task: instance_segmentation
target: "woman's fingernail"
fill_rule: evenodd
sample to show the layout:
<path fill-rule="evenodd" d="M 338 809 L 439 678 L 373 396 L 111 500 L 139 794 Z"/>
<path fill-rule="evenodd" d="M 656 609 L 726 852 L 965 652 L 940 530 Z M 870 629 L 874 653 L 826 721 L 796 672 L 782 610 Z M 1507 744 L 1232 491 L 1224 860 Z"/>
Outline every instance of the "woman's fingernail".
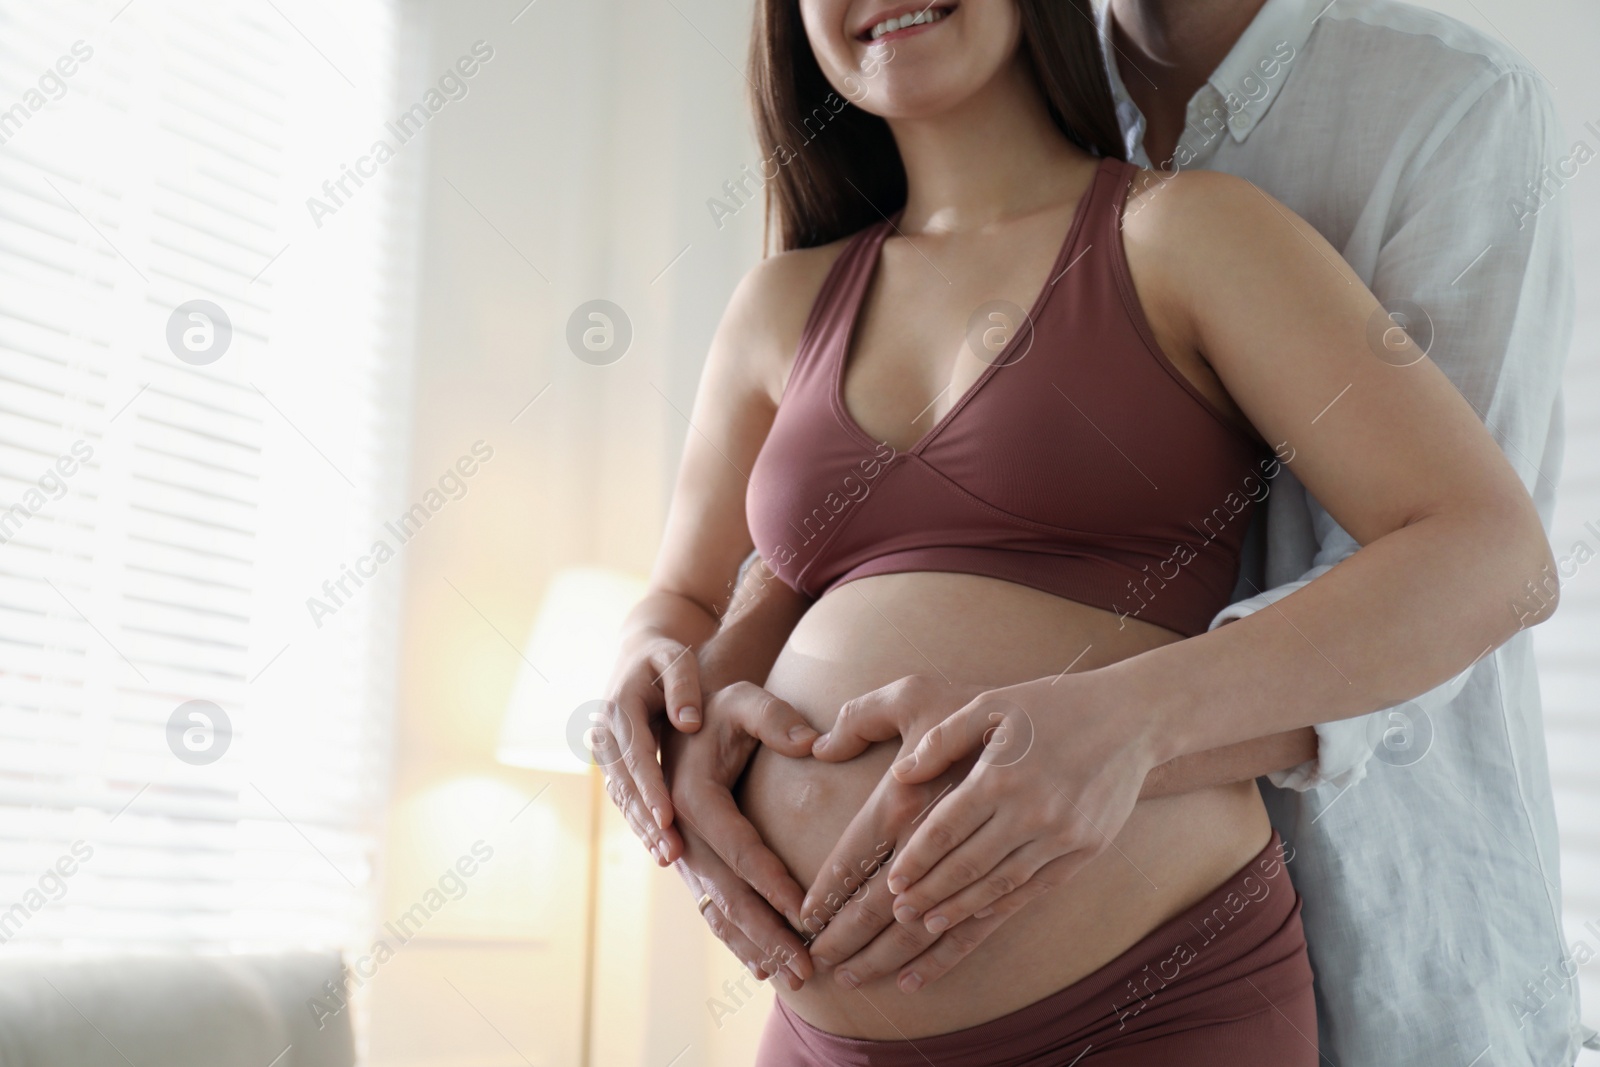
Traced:
<path fill-rule="evenodd" d="M 894 763 L 892 770 L 897 774 L 903 774 L 908 773 L 915 768 L 917 761 L 915 754 L 912 754 Z"/>
<path fill-rule="evenodd" d="M 833 965 L 833 961 L 825 957 L 813 955 L 812 960 L 815 965 L 822 968 L 831 968 Z"/>
<path fill-rule="evenodd" d="M 667 828 L 668 823 L 662 808 L 658 806 L 652 808 L 652 813 L 658 826 L 663 829 Z"/>
<path fill-rule="evenodd" d="M 917 973 L 911 972 L 900 978 L 899 987 L 905 993 L 913 993 L 919 989 L 922 984 L 922 980 Z"/>
<path fill-rule="evenodd" d="M 699 709 L 693 706 L 685 706 L 679 709 L 679 718 L 681 723 L 688 724 L 697 724 L 701 722 L 701 717 Z"/>
<path fill-rule="evenodd" d="M 992 907 L 986 907 L 974 913 L 974 917 L 980 919 L 987 918 L 996 913 Z"/>
<path fill-rule="evenodd" d="M 853 973 L 847 970 L 840 970 L 837 974 L 838 979 L 851 988 L 855 988 L 860 984 Z"/>
<path fill-rule="evenodd" d="M 897 895 L 905 890 L 908 884 L 905 876 L 895 875 L 889 878 L 887 885 L 890 892 Z"/>
<path fill-rule="evenodd" d="M 789 729 L 788 735 L 791 740 L 798 742 L 808 740 L 816 736 L 816 731 L 807 725 L 803 724 L 797 724 Z"/>
<path fill-rule="evenodd" d="M 900 905 L 895 907 L 894 912 L 895 918 L 902 923 L 909 923 L 915 920 L 919 914 L 916 909 L 908 905 Z"/>
<path fill-rule="evenodd" d="M 751 974 L 759 981 L 764 981 L 766 977 L 765 973 L 758 965 L 753 962 L 747 962 L 746 965 Z"/>
<path fill-rule="evenodd" d="M 929 917 L 925 922 L 925 926 L 929 933 L 938 934 L 950 925 L 949 920 L 946 916 L 940 915 Z"/>

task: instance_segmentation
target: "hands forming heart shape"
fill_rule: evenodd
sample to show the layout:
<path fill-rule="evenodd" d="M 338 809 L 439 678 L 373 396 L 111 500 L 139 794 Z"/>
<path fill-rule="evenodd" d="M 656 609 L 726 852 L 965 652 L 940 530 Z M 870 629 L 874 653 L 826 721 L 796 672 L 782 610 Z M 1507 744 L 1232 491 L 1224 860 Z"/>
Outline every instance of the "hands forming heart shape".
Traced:
<path fill-rule="evenodd" d="M 939 798 L 956 786 L 976 760 L 971 757 L 926 781 L 908 782 L 886 773 L 833 849 L 811 888 L 804 890 L 739 809 L 732 791 L 759 744 L 793 758 L 811 757 L 834 762 L 855 758 L 875 742 L 902 738 L 898 761 L 911 754 L 931 723 L 940 721 L 983 692 L 982 686 L 954 686 L 912 677 L 846 704 L 832 730 L 820 737 L 790 705 L 749 682 L 739 682 L 710 694 L 701 724 L 689 723 L 692 732 L 666 728 L 659 740 L 662 772 L 674 818 L 666 828 L 642 810 L 645 793 L 629 773 L 627 754 L 608 762 L 608 790 L 659 864 L 676 864 L 715 934 L 760 980 L 779 975 L 794 990 L 822 967 L 847 984 L 867 981 L 915 961 L 940 939 L 938 930 L 896 924 L 882 866 L 905 843 Z M 975 946 L 979 940 L 962 936 L 949 944 Z M 946 949 L 938 956 L 960 959 Z"/>
<path fill-rule="evenodd" d="M 699 705 L 693 658 L 664 638 L 636 662 L 660 662 L 648 678 L 649 693 L 624 681 L 601 729 L 614 737 L 650 736 L 657 744 L 615 744 L 603 762 L 611 797 L 660 864 L 675 864 L 714 932 L 757 978 L 780 977 L 794 990 L 824 969 L 848 987 L 899 971 L 898 986 L 908 994 L 946 974 L 1012 914 L 1093 859 L 1119 830 L 1156 758 L 1135 717 L 1097 714 L 1090 698 L 1098 688 L 1048 679 L 995 690 L 913 675 L 845 703 L 832 729 L 820 737 L 790 705 L 746 681 L 709 693 L 702 718 L 669 715 L 675 728 L 659 729 L 661 709 Z M 731 792 L 759 744 L 788 756 L 838 762 L 898 737 L 901 751 L 821 867 L 815 883 L 804 890 L 740 810 Z M 1066 767 L 1042 753 L 1018 769 L 1037 741 L 1041 750 L 1074 752 Z"/>

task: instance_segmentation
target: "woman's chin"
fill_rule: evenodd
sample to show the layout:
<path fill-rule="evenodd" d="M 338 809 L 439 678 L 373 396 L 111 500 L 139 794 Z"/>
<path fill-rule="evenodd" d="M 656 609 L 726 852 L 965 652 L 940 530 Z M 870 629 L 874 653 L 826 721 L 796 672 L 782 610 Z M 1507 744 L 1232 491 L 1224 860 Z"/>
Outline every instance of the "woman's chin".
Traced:
<path fill-rule="evenodd" d="M 891 122 L 928 122 L 953 114 L 963 102 L 972 96 L 975 87 L 952 83 L 948 72 L 930 68 L 923 77 L 913 71 L 896 72 L 901 75 L 894 83 L 869 85 L 867 94 L 851 102 L 862 110 Z"/>

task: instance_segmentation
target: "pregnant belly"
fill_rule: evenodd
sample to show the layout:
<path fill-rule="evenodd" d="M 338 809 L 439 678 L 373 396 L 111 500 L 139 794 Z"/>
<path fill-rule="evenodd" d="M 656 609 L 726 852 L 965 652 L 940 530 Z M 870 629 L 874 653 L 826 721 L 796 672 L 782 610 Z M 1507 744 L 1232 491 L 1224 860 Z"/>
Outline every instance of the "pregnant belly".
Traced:
<path fill-rule="evenodd" d="M 1265 844 L 1271 829 L 1253 782 L 1140 802 L 1111 847 L 1069 881 L 1016 914 L 943 979 L 910 995 L 900 993 L 893 974 L 852 991 L 822 973 L 797 992 L 777 989 L 788 1005 L 810 1023 L 833 1033 L 885 1040 L 947 1032 L 999 1017 L 1059 990 L 1113 960 L 1155 927 L 1195 903 L 1249 861 Z M 998 686 L 1056 674 L 1075 661 L 1074 671 L 1093 669 L 1179 638 L 1170 632 L 1017 585 L 980 576 L 921 572 L 870 577 L 846 584 L 817 601 L 791 636 L 766 682 L 769 691 L 788 701 L 820 731 L 830 727 L 841 703 L 911 673 Z M 808 885 L 849 822 L 886 771 L 898 745 L 881 744 L 843 765 L 791 759 L 760 748 L 740 786 L 740 806 L 802 885 Z"/>

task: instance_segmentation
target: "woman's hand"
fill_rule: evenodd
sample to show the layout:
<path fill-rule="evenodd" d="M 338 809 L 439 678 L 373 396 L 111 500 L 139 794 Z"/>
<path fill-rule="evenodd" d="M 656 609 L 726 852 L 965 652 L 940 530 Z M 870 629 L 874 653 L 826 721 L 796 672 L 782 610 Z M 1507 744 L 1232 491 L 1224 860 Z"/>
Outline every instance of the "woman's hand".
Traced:
<path fill-rule="evenodd" d="M 803 889 L 738 808 L 731 791 L 759 743 L 796 759 L 808 755 L 817 734 L 792 707 L 751 683 L 739 682 L 713 693 L 706 703 L 704 727 L 692 735 L 669 730 L 662 744 L 663 767 L 677 808 L 682 842 L 675 864 L 696 899 L 712 898 L 701 911 L 718 938 L 761 980 L 784 971 L 791 990 L 813 974 L 810 958 L 796 931 Z"/>
<path fill-rule="evenodd" d="M 624 646 L 612 690 L 599 724 L 603 738 L 596 756 L 606 775 L 608 792 L 629 825 L 661 865 L 674 864 L 696 900 L 712 898 L 701 911 L 716 936 L 761 980 L 785 971 L 790 988 L 797 988 L 812 972 L 809 956 L 785 917 L 796 918 L 803 890 L 735 805 L 730 791 L 759 743 L 797 758 L 807 756 L 817 734 L 792 707 L 746 681 L 727 686 L 702 699 L 698 656 L 684 644 L 654 632 L 643 632 Z M 663 712 L 674 728 L 658 732 Z"/>
<path fill-rule="evenodd" d="M 958 784 L 975 761 L 968 757 L 930 780 L 908 784 L 887 772 L 821 866 L 801 908 L 805 933 L 815 935 L 811 948 L 813 963 L 822 968 L 844 961 L 835 971 L 836 979 L 847 985 L 858 984 L 891 972 L 922 954 L 938 938 L 921 927 L 895 924 L 880 865 L 887 854 L 902 848 L 940 797 Z M 909 755 L 927 730 L 987 690 L 982 685 L 954 684 L 928 676 L 914 674 L 845 703 L 832 729 L 813 745 L 813 754 L 820 760 L 839 763 L 856 757 L 874 742 L 901 739 L 899 759 Z"/>
<path fill-rule="evenodd" d="M 612 695 L 596 722 L 609 742 L 614 741 L 617 758 L 601 760 L 609 794 L 631 828 L 663 866 L 682 852 L 683 842 L 673 827 L 672 801 L 657 756 L 657 729 L 663 712 L 678 731 L 693 733 L 701 727 L 701 691 L 698 660 L 692 649 L 678 641 L 654 631 L 642 631 L 628 640 L 621 651 L 611 686 Z"/>
<path fill-rule="evenodd" d="M 1114 839 L 1146 779 L 1139 767 L 1153 759 L 1123 706 L 1103 705 L 1104 679 L 1085 674 L 1000 689 L 956 688 L 924 678 L 907 678 L 849 703 L 834 728 L 813 746 L 818 759 L 851 759 L 871 741 L 903 738 L 902 756 L 849 828 L 804 903 L 809 918 L 822 901 L 842 899 L 837 873 L 863 833 L 894 837 L 899 846 L 894 862 L 876 878 L 879 885 L 892 877 L 901 892 L 890 899 L 861 892 L 849 898 L 811 949 L 819 967 L 836 963 L 836 978 L 847 984 L 866 982 L 898 970 L 900 989 L 910 993 L 947 973 L 1017 910 L 1065 880 Z M 1094 730 L 1095 716 L 1110 720 L 1119 714 L 1126 729 Z M 1052 759 L 1067 743 L 1083 746 L 1068 759 Z M 1096 750 L 1110 755 L 1097 763 Z"/>
<path fill-rule="evenodd" d="M 803 890 L 734 803 L 731 791 L 759 743 L 797 759 L 809 755 L 816 733 L 791 706 L 744 679 L 764 678 L 810 601 L 777 580 L 757 557 L 745 566 L 732 602 L 719 619 L 698 600 L 661 589 L 646 598 L 633 611 L 597 736 L 609 792 L 630 826 L 661 864 L 675 863 L 715 935 L 760 978 L 782 974 L 793 989 L 812 974 L 809 958 L 790 924 L 797 916 Z M 692 557 L 700 565 L 709 557 L 702 550 Z"/>
<path fill-rule="evenodd" d="M 1150 770 L 1167 759 L 1158 743 L 1157 720 L 1124 693 L 1112 692 L 1113 673 L 1103 669 L 989 690 L 925 732 L 911 754 L 894 765 L 891 773 L 903 783 L 926 782 L 945 772 L 954 763 L 977 752 L 977 762 L 965 780 L 937 804 L 889 866 L 886 885 L 894 897 L 894 915 L 902 923 L 920 922 L 931 934 L 945 930 L 975 915 L 982 917 L 1049 865 L 1051 884 L 1060 884 L 1110 846 L 1133 809 Z"/>

